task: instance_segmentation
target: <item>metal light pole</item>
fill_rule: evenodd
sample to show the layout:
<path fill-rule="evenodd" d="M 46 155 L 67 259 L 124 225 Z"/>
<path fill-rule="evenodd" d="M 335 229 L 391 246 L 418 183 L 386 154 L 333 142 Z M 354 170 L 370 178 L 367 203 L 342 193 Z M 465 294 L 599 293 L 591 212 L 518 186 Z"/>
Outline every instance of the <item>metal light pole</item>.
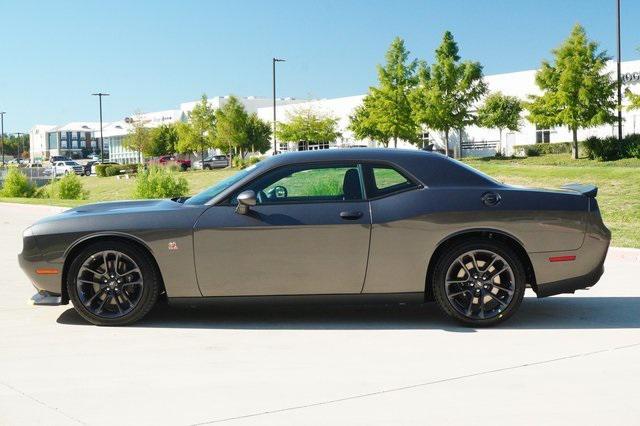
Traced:
<path fill-rule="evenodd" d="M 275 56 L 272 60 L 272 66 L 273 88 L 273 140 L 274 142 L 273 153 L 275 156 L 278 152 L 277 148 L 276 129 L 276 62 L 285 62 L 285 59 L 275 58 Z"/>
<path fill-rule="evenodd" d="M 109 94 L 107 93 L 102 93 L 101 92 L 92 94 L 94 96 L 98 96 L 99 98 L 99 104 L 100 126 L 100 139 L 101 159 L 101 163 L 104 163 L 104 152 L 103 131 L 102 106 L 102 97 L 105 96 L 109 96 Z"/>
<path fill-rule="evenodd" d="M 19 138 L 21 139 L 21 150 L 18 156 L 19 163 L 21 161 L 23 156 L 24 150 L 24 139 L 21 138 L 21 137 L 25 135 L 25 133 L 19 132 L 14 132 L 13 134 Z"/>
<path fill-rule="evenodd" d="M 621 61 L 621 23 L 620 0 L 616 0 L 617 8 L 617 102 L 618 112 L 617 110 L 618 118 L 618 140 L 620 144 L 623 138 L 622 133 L 622 90 Z"/>
<path fill-rule="evenodd" d="M 4 167 L 5 163 L 4 152 L 4 114 L 7 112 L 0 112 L 0 138 L 2 161 L 0 165 L 0 166 Z"/>

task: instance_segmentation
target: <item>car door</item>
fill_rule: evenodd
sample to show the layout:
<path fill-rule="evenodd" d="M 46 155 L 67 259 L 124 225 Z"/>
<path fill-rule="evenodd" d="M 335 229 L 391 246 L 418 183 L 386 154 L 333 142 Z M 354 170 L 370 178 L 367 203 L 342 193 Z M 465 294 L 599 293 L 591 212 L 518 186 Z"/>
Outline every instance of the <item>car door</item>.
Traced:
<path fill-rule="evenodd" d="M 361 293 L 366 270 L 370 235 L 371 220 L 368 202 L 364 198 L 361 169 L 356 163 L 312 164 L 285 166 L 265 173 L 239 190 L 226 201 L 205 211 L 194 226 L 194 241 L 195 261 L 199 285 L 203 296 L 338 294 Z M 257 204 L 246 214 L 236 213 L 236 197 L 240 192 L 251 189 L 257 194 Z"/>

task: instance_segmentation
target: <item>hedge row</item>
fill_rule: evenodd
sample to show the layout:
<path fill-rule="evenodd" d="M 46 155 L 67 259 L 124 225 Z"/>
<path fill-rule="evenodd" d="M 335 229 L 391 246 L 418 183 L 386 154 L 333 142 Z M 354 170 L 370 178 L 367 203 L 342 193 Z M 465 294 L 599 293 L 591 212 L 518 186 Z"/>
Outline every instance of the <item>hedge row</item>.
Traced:
<path fill-rule="evenodd" d="M 626 135 L 621 142 L 615 137 L 609 137 L 602 139 L 595 137 L 591 137 L 584 141 L 584 145 L 587 156 L 591 159 L 595 159 L 601 161 L 612 161 L 627 158 L 640 158 L 640 134 Z"/>
<path fill-rule="evenodd" d="M 550 154 L 572 153 L 572 142 L 562 142 L 560 143 L 543 143 L 524 145 L 518 145 L 514 146 L 515 154 L 519 156 L 526 156 L 531 157 Z M 579 151 L 583 148 L 584 144 L 583 142 L 579 142 Z"/>
<path fill-rule="evenodd" d="M 136 174 L 141 164 L 137 164 L 96 164 L 96 175 L 99 177 L 104 177 L 115 176 L 121 174 Z"/>

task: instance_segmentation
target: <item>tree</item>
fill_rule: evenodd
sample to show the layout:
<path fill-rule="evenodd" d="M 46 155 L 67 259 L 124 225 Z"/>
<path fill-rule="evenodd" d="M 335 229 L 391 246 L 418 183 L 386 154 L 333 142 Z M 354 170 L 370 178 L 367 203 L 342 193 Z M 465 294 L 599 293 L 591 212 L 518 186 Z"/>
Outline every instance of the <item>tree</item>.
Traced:
<path fill-rule="evenodd" d="M 528 119 L 533 123 L 544 127 L 567 126 L 573 135 L 573 158 L 578 159 L 578 146 L 577 133 L 578 129 L 597 126 L 602 124 L 616 122 L 613 112 L 616 107 L 614 96 L 616 85 L 609 73 L 604 72 L 608 58 L 605 51 L 598 51 L 598 44 L 588 39 L 583 27 L 576 23 L 570 35 L 558 48 L 553 50 L 554 63 L 543 61 L 541 69 L 536 73 L 536 83 L 543 93 L 539 96 L 530 95 L 527 107 L 529 114 Z"/>
<path fill-rule="evenodd" d="M 243 105 L 234 95 L 228 99 L 227 103 L 216 111 L 216 144 L 219 148 L 225 150 L 230 156 L 236 149 L 244 158 L 244 153 L 247 148 L 248 143 L 247 125 L 248 115 Z"/>
<path fill-rule="evenodd" d="M 151 129 L 150 142 L 146 150 L 142 152 L 147 156 L 156 157 L 172 154 L 176 152 L 176 148 L 179 138 L 177 127 L 175 124 L 163 124 L 161 126 Z"/>
<path fill-rule="evenodd" d="M 640 109 L 640 95 L 638 94 L 633 93 L 628 87 L 625 91 L 625 95 L 629 100 L 629 104 L 627 107 L 628 110 L 631 110 Z"/>
<path fill-rule="evenodd" d="M 385 64 L 377 66 L 378 78 L 378 86 L 370 88 L 363 104 L 365 110 L 356 111 L 356 120 L 363 118 L 363 114 L 367 117 L 365 121 L 360 121 L 363 127 L 356 123 L 356 128 L 365 132 L 369 136 L 373 136 L 383 142 L 393 140 L 395 148 L 399 138 L 412 143 L 417 141 L 418 127 L 413 119 L 411 104 L 409 100 L 409 94 L 417 83 L 416 72 L 418 64 L 417 60 L 408 60 L 410 53 L 406 48 L 402 38 L 396 37 L 391 44 L 385 56 Z"/>
<path fill-rule="evenodd" d="M 312 108 L 301 108 L 296 111 L 287 115 L 287 122 L 279 123 L 276 133 L 279 140 L 290 142 L 327 143 L 335 141 L 341 134 L 337 129 L 338 119 L 333 117 L 324 115 L 316 111 Z"/>
<path fill-rule="evenodd" d="M 149 128 L 145 127 L 146 122 L 143 117 L 142 113 L 138 112 L 134 115 L 131 124 L 131 130 L 125 137 L 123 141 L 123 147 L 130 150 L 136 151 L 138 156 L 138 163 L 141 163 L 141 153 L 147 150 L 151 141 L 151 132 Z"/>
<path fill-rule="evenodd" d="M 445 31 L 440 45 L 436 50 L 435 63 L 429 67 L 425 63 L 420 64 L 418 71 L 418 85 L 411 97 L 415 120 L 419 123 L 432 129 L 444 132 L 446 154 L 449 155 L 449 134 L 452 129 L 459 129 L 461 134 L 465 126 L 474 123 L 476 119 L 472 112 L 473 105 L 487 92 L 487 87 L 483 79 L 482 67 L 478 62 L 468 61 L 460 62 L 459 49 L 451 32 Z"/>
<path fill-rule="evenodd" d="M 520 115 L 523 109 L 522 102 L 516 97 L 503 95 L 500 91 L 489 95 L 477 112 L 478 122 L 481 126 L 489 128 L 495 128 L 499 129 L 500 137 L 498 152 L 502 152 L 502 133 L 505 128 L 511 131 L 517 131 L 521 126 L 521 119 Z"/>
<path fill-rule="evenodd" d="M 377 121 L 373 118 L 375 114 L 375 108 L 373 104 L 376 99 L 372 96 L 366 96 L 363 100 L 362 104 L 354 109 L 354 113 L 350 117 L 350 122 L 347 128 L 352 131 L 357 139 L 369 139 L 380 142 L 386 147 L 388 147 L 390 137 L 378 127 Z"/>
<path fill-rule="evenodd" d="M 215 146 L 216 117 L 215 110 L 208 103 L 207 94 L 203 94 L 201 100 L 188 115 L 188 121 L 179 123 L 176 127 L 178 135 L 178 141 L 176 145 L 176 151 L 183 154 L 195 152 L 200 152 L 202 160 L 204 157 L 204 151 Z"/>
<path fill-rule="evenodd" d="M 271 148 L 271 139 L 272 131 L 271 124 L 260 119 L 255 112 L 248 117 L 247 124 L 247 144 L 250 148 L 251 152 L 259 152 L 263 154 Z"/>

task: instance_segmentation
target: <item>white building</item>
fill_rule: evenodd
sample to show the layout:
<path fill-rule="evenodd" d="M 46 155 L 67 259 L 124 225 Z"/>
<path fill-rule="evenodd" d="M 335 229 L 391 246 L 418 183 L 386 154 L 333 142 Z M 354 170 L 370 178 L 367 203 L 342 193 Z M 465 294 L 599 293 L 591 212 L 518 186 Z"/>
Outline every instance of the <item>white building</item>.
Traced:
<path fill-rule="evenodd" d="M 573 140 L 570 131 L 564 127 L 546 129 L 538 128 L 525 119 L 524 112 L 521 130 L 516 132 L 504 131 L 501 140 L 498 130 L 470 126 L 464 129 L 461 136 L 457 130 L 450 133 L 449 147 L 458 146 L 458 139 L 462 136 L 462 156 L 491 156 L 501 149 L 507 156 L 514 153 L 514 146 L 541 143 L 567 142 Z M 364 95 L 314 100 L 299 100 L 287 98 L 277 100 L 277 118 L 279 122 L 286 122 L 291 114 L 301 109 L 309 109 L 337 118 L 341 139 L 330 143 L 316 144 L 304 142 L 294 143 L 278 143 L 277 151 L 320 149 L 335 147 L 366 146 L 375 147 L 379 142 L 371 140 L 358 140 L 348 128 L 350 116 L 362 102 Z M 52 155 L 78 156 L 99 147 L 99 123 L 74 122 L 63 126 L 36 125 L 30 132 L 32 161 L 48 159 Z M 187 120 L 188 115 L 199 101 L 181 103 L 177 109 L 141 114 L 118 121 L 102 124 L 106 151 L 110 152 L 110 159 L 123 163 L 138 162 L 138 154 L 123 147 L 122 142 L 131 129 L 131 119 L 141 119 L 150 127 Z M 526 100 L 529 94 L 540 94 L 535 82 L 535 70 L 490 75 L 485 77 L 490 92 L 499 92 Z M 273 117 L 272 98 L 238 97 L 249 113 L 256 112 L 261 119 L 272 123 Z M 623 90 L 627 88 L 640 94 L 640 60 L 622 62 Z M 640 133 L 640 111 L 628 111 L 623 108 L 623 134 Z M 604 137 L 617 134 L 616 125 L 604 125 L 598 127 L 578 130 L 579 141 L 594 136 Z M 444 149 L 444 135 L 426 128 L 423 131 L 423 140 L 438 149 Z M 208 104 L 215 109 L 220 108 L 228 102 L 229 96 L 208 98 Z M 615 62 L 609 62 L 607 71 L 615 75 Z M 414 147 L 403 141 L 399 141 L 398 147 Z"/>
<path fill-rule="evenodd" d="M 546 129 L 538 128 L 525 119 L 526 112 L 523 112 L 522 128 L 518 132 L 503 131 L 501 142 L 499 130 L 470 126 L 464 129 L 462 136 L 463 156 L 493 156 L 502 145 L 503 154 L 510 155 L 514 153 L 514 146 L 538 143 L 547 143 L 568 142 L 572 140 L 571 132 L 565 127 L 561 127 Z M 338 98 L 315 100 L 296 104 L 277 107 L 278 121 L 286 122 L 289 115 L 302 108 L 310 108 L 339 119 L 339 130 L 342 134 L 342 139 L 328 145 L 314 145 L 307 147 L 302 144 L 278 143 L 278 151 L 348 146 L 364 146 L 377 147 L 378 142 L 370 140 L 358 140 L 348 128 L 349 117 L 362 102 L 364 95 Z M 541 93 L 535 83 L 535 70 L 524 71 L 484 76 L 490 92 L 499 92 L 526 100 L 528 95 Z M 627 88 L 636 93 L 640 93 L 640 60 L 622 62 L 623 91 Z M 640 132 L 640 110 L 628 112 L 625 107 L 623 111 L 623 134 L 630 134 Z M 578 130 L 578 139 L 583 140 L 591 136 L 605 137 L 617 134 L 617 124 Z M 428 141 L 438 149 L 444 149 L 444 135 L 424 128 L 423 139 Z M 273 107 L 267 107 L 258 109 L 258 114 L 262 119 L 271 121 L 273 116 Z M 458 131 L 451 131 L 449 145 L 451 149 L 457 145 L 460 136 Z M 607 69 L 614 77 L 616 64 L 612 61 L 608 63 Z M 398 146 L 405 148 L 414 147 L 407 142 L 399 141 Z"/>
<path fill-rule="evenodd" d="M 99 152 L 100 148 L 100 131 L 99 122 L 73 122 L 63 126 L 43 125 L 36 125 L 30 131 L 31 150 L 30 154 L 31 162 L 40 162 L 48 160 L 53 155 L 63 155 L 72 158 L 84 157 L 89 154 Z M 110 159 L 124 164 L 138 162 L 138 153 L 125 148 L 123 144 L 124 138 L 131 132 L 133 127 L 131 123 L 135 120 L 140 120 L 144 122 L 146 127 L 154 128 L 164 124 L 168 124 L 187 120 L 190 112 L 201 101 L 193 101 L 180 104 L 178 109 L 136 114 L 114 122 L 103 122 L 102 134 L 104 139 L 104 148 Z M 257 112 L 261 108 L 274 103 L 272 98 L 249 97 L 237 97 L 249 113 Z M 229 100 L 230 96 L 208 98 L 208 104 L 214 109 L 222 108 Z M 302 102 L 291 98 L 277 99 L 277 105 L 287 105 Z"/>

